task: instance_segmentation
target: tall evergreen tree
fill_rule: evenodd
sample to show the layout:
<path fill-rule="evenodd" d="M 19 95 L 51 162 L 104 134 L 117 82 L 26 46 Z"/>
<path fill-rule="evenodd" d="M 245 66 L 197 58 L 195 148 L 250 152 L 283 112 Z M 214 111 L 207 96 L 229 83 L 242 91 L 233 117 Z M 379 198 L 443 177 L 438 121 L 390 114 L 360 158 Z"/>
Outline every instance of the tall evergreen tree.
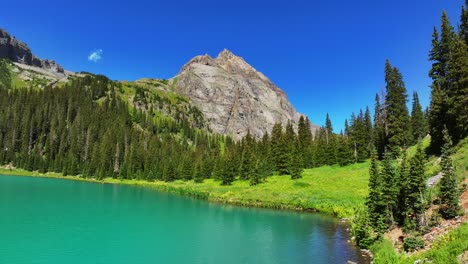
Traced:
<path fill-rule="evenodd" d="M 271 139 L 272 143 L 271 142 L 272 149 L 271 149 L 274 160 L 276 171 L 280 174 L 288 174 L 288 167 L 290 160 L 290 154 L 289 147 L 287 143 L 286 135 L 282 132 L 282 124 L 278 123 L 273 126 Z"/>
<path fill-rule="evenodd" d="M 376 155 L 372 155 L 371 164 L 369 172 L 370 177 L 369 180 L 369 192 L 368 196 L 366 200 L 366 206 L 369 213 L 368 213 L 372 227 L 380 232 L 384 231 L 385 228 L 384 223 L 384 212 L 386 207 L 385 202 L 383 199 L 383 182 L 382 175 L 380 171 L 378 159 Z"/>
<path fill-rule="evenodd" d="M 369 158 L 371 154 L 371 151 L 374 150 L 373 143 L 374 136 L 374 132 L 369 107 L 366 107 L 366 110 L 364 116 L 364 126 L 367 137 L 366 138 L 366 148 L 367 152 L 366 154 L 366 158 Z"/>
<path fill-rule="evenodd" d="M 5 59 L 0 59 L 0 89 L 9 89 L 11 85 L 11 76 L 9 68 L 8 61 Z"/>
<path fill-rule="evenodd" d="M 416 90 L 413 94 L 413 100 L 411 116 L 411 123 L 412 141 L 411 141 L 413 144 L 424 137 L 426 134 L 426 127 L 424 115 L 422 109 L 422 108 L 419 102 L 419 98 L 417 93 Z"/>
<path fill-rule="evenodd" d="M 377 154 L 379 158 L 382 158 L 384 153 L 386 144 L 387 144 L 386 140 L 385 123 L 385 117 L 382 105 L 380 101 L 380 97 L 377 93 L 375 97 L 374 121 L 374 141 L 375 149 L 377 150 Z"/>
<path fill-rule="evenodd" d="M 450 55 L 447 67 L 447 75 L 449 82 L 449 89 L 447 92 L 448 115 L 451 127 L 450 134 L 457 144 L 462 139 L 468 135 L 468 46 L 457 34 L 454 38 Z"/>
<path fill-rule="evenodd" d="M 404 84 L 402 75 L 397 68 L 392 66 L 387 59 L 385 67 L 386 96 L 385 101 L 385 109 L 387 116 L 387 120 L 388 132 L 387 136 L 388 140 L 388 150 L 394 155 L 398 154 L 402 148 L 409 146 L 410 141 L 409 118 L 408 110 L 406 104 L 408 95 Z"/>
<path fill-rule="evenodd" d="M 303 117 L 305 116 L 301 116 L 299 120 L 298 129 L 299 149 L 301 153 L 302 154 L 304 167 L 309 168 L 313 167 L 312 166 L 312 156 L 311 149 L 312 139 L 312 135 L 310 127 L 310 123 Z"/>
<path fill-rule="evenodd" d="M 337 159 L 336 156 L 337 154 L 336 137 L 333 131 L 332 123 L 328 113 L 327 112 L 325 123 L 325 146 L 324 144 L 325 163 L 328 165 L 332 165 L 337 163 Z"/>
<path fill-rule="evenodd" d="M 407 217 L 406 213 L 407 213 L 408 202 L 409 184 L 409 167 L 407 153 L 405 150 L 401 158 L 401 163 L 399 169 L 398 178 L 397 182 L 399 187 L 397 201 L 397 206 L 398 208 L 396 217 L 399 225 L 403 227 L 406 216 Z"/>
<path fill-rule="evenodd" d="M 300 150 L 300 146 L 299 140 L 296 140 L 295 145 L 296 145 L 293 149 L 292 155 L 290 160 L 290 164 L 288 169 L 290 173 L 291 177 L 291 179 L 297 179 L 302 178 L 303 166 L 303 161 L 302 154 Z"/>
<path fill-rule="evenodd" d="M 224 163 L 223 161 L 224 168 L 222 176 L 221 174 L 221 178 L 222 182 L 221 185 L 231 185 L 235 178 L 236 174 L 236 165 L 234 161 L 235 157 L 230 154 L 229 154 L 224 158 L 226 159 Z"/>
<path fill-rule="evenodd" d="M 424 173 L 424 162 L 425 160 L 423 151 L 420 143 L 419 142 L 415 156 L 411 160 L 410 165 L 408 186 L 407 203 L 407 217 L 405 225 L 408 229 L 415 228 L 419 230 L 426 224 L 425 211 L 426 211 L 428 202 L 425 196 L 426 194 L 426 179 Z"/>
<path fill-rule="evenodd" d="M 397 181 L 397 176 L 396 169 L 394 165 L 394 161 L 390 153 L 384 153 L 383 167 L 381 172 L 383 184 L 382 198 L 385 202 L 385 209 L 384 213 L 385 223 L 385 227 L 388 228 L 392 226 L 395 222 L 395 218 L 398 213 L 398 201 L 399 185 Z"/>
<path fill-rule="evenodd" d="M 353 145 L 350 139 L 344 135 L 339 135 L 337 141 L 337 154 L 338 164 L 341 166 L 345 166 L 354 162 L 356 160 L 353 158 L 354 154 L 353 149 Z"/>
<path fill-rule="evenodd" d="M 461 20 L 459 33 L 461 37 L 465 42 L 466 45 L 468 45 L 468 0 L 465 0 L 465 4 L 462 8 L 460 22 Z"/>
<path fill-rule="evenodd" d="M 255 151 L 254 147 L 255 143 L 253 138 L 250 133 L 250 131 L 248 131 L 247 135 L 243 138 L 242 145 L 242 152 L 240 174 L 240 179 L 245 180 L 249 179 L 254 172 L 255 168 L 255 163 L 256 163 L 254 155 Z"/>
<path fill-rule="evenodd" d="M 441 206 L 440 211 L 443 217 L 447 219 L 453 218 L 458 215 L 459 211 L 461 208 L 459 204 L 460 201 L 458 187 L 457 178 L 455 174 L 451 158 L 452 150 L 452 142 L 446 128 L 443 132 L 444 138 L 444 144 L 442 150 L 441 164 L 443 177 L 439 183 L 440 189 L 439 194 Z"/>
<path fill-rule="evenodd" d="M 447 93 L 449 89 L 448 70 L 448 64 L 455 34 L 447 15 L 444 10 L 441 19 L 441 32 L 440 37 L 436 27 L 434 30 L 432 44 L 432 48 L 429 54 L 429 58 L 433 63 L 429 75 L 432 78 L 433 82 L 431 86 L 431 99 L 429 115 L 429 131 L 431 135 L 431 151 L 437 154 L 440 153 L 443 137 L 442 132 L 444 127 L 447 126 L 450 133 L 450 127 L 453 122 L 447 114 L 449 108 L 447 100 Z"/>

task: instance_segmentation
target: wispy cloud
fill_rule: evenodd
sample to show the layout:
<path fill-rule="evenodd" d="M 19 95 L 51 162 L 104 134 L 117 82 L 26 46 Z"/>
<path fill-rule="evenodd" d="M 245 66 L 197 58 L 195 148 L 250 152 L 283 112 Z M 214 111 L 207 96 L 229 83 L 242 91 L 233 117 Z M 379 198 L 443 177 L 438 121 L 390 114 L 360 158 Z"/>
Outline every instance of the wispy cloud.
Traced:
<path fill-rule="evenodd" d="M 103 51 L 102 49 L 99 49 L 94 51 L 88 56 L 88 60 L 96 63 L 97 62 L 101 60 L 102 59 L 102 55 Z"/>

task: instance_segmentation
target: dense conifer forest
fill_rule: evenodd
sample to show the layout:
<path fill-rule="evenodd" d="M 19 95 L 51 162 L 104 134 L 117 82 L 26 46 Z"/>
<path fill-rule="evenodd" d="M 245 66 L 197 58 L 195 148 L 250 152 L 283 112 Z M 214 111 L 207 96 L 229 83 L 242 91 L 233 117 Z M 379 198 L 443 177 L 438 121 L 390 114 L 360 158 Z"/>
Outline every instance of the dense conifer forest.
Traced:
<path fill-rule="evenodd" d="M 221 184 L 229 184 L 236 179 L 249 181 L 253 185 L 260 183 L 274 173 L 288 175 L 293 179 L 301 178 L 302 169 L 337 164 L 343 166 L 351 163 L 362 162 L 374 156 L 383 161 L 400 157 L 405 149 L 430 133 L 432 153 L 440 154 L 443 143 L 442 131 L 446 128 L 451 139 L 455 144 L 467 136 L 467 75 L 468 63 L 467 36 L 467 11 L 463 8 L 460 27 L 457 33 L 449 22 L 446 13 L 442 14 L 441 33 L 435 28 L 429 59 L 434 63 L 429 74 L 433 79 L 430 109 L 423 111 L 417 93 L 413 93 L 411 114 L 407 108 L 408 96 L 402 73 L 387 60 L 384 69 L 386 88 L 382 94 L 376 94 L 373 118 L 368 107 L 350 115 L 349 120 L 345 120 L 344 131 L 335 132 L 328 114 L 324 126 L 312 134 L 309 119 L 301 116 L 298 127 L 293 127 L 292 123 L 275 125 L 270 133 L 266 133 L 261 139 L 254 138 L 249 134 L 236 143 L 231 138 L 210 133 L 199 110 L 189 105 L 187 99 L 177 96 L 175 101 L 151 92 L 147 87 L 140 85 L 126 86 L 120 82 L 110 80 L 103 76 L 85 73 L 63 85 L 50 86 L 40 89 L 26 85 L 19 87 L 13 85 L 14 74 L 9 68 L 9 62 L 3 59 L 0 64 L 0 143 L 1 149 L 0 162 L 31 170 L 62 172 L 66 175 L 79 175 L 101 179 L 107 177 L 172 181 L 177 179 L 201 181 L 206 178 L 220 179 Z M 126 88 L 134 91 L 130 99 L 124 96 Z M 180 110 L 182 102 L 187 106 Z"/>

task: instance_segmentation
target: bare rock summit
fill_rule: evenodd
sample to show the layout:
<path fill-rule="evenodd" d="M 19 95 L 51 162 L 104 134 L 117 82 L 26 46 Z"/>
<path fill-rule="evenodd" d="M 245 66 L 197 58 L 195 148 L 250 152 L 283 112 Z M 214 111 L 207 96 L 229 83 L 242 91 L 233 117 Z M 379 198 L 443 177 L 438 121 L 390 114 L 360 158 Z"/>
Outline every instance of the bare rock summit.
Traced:
<path fill-rule="evenodd" d="M 184 65 L 177 76 L 173 78 L 177 92 L 189 98 L 201 110 L 208 121 L 213 132 L 229 135 L 238 140 L 249 132 L 257 138 L 261 137 L 265 132 L 270 132 L 274 124 L 278 122 L 285 124 L 290 120 L 297 126 L 300 115 L 289 102 L 286 94 L 265 76 L 250 65 L 242 58 L 225 49 L 214 59 L 208 55 L 197 56 Z M 313 130 L 317 127 L 313 126 Z"/>

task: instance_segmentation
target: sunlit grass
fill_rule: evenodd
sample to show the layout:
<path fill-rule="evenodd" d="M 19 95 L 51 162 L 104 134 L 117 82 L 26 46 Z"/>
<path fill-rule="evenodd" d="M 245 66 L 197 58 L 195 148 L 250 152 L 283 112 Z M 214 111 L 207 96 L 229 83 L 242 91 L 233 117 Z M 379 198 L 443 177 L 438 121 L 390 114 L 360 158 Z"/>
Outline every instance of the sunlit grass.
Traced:
<path fill-rule="evenodd" d="M 135 185 L 148 187 L 179 194 L 194 196 L 216 202 L 258 207 L 263 207 L 283 209 L 308 210 L 314 210 L 342 217 L 349 217 L 353 215 L 355 209 L 363 204 L 367 195 L 368 173 L 369 162 L 355 164 L 344 167 L 334 166 L 328 166 L 305 170 L 302 179 L 291 180 L 289 176 L 271 176 L 265 182 L 255 186 L 250 186 L 248 181 L 235 181 L 231 186 L 221 186 L 219 181 L 208 179 L 201 183 L 195 183 L 191 181 L 177 181 L 168 183 L 160 181 L 152 182 L 133 180 L 124 180 L 108 178 L 102 181 L 70 176 L 63 176 L 57 173 L 51 173 L 43 174 L 17 169 L 11 171 L 7 169 L 0 169 L 0 174 L 48 177 L 70 179 L 77 179 L 96 182 Z"/>
<path fill-rule="evenodd" d="M 412 264 L 419 260 L 427 260 L 423 263 L 446 264 L 454 264 L 459 263 L 456 257 L 468 250 L 468 223 L 464 223 L 459 227 L 451 231 L 447 234 L 438 238 L 434 243 L 430 250 L 418 253 L 408 255 L 403 253 L 401 254 L 397 254 L 390 241 L 386 240 L 378 243 L 371 249 L 374 253 L 374 263 L 379 264 Z"/>

